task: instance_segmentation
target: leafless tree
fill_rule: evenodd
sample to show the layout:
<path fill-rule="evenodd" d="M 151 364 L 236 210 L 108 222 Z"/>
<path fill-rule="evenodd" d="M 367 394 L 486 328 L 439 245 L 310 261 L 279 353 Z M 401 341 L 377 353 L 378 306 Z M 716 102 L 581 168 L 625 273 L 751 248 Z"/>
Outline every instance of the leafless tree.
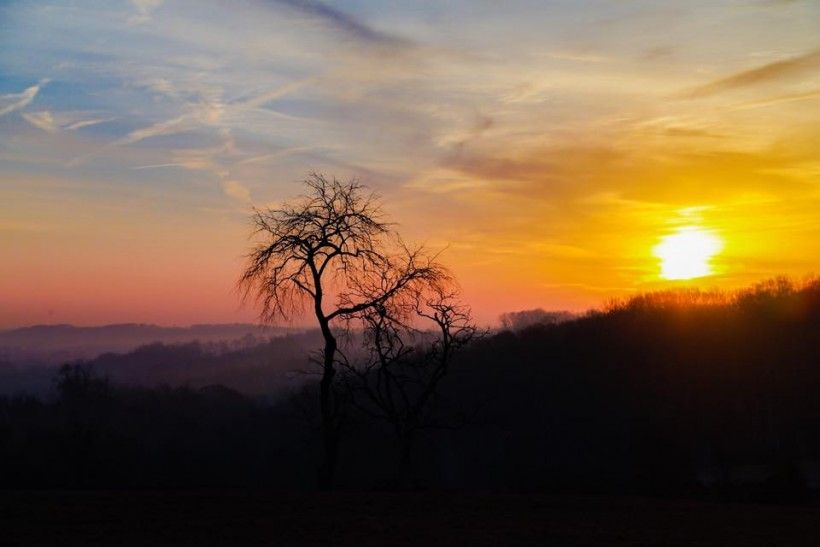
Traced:
<path fill-rule="evenodd" d="M 456 427 L 453 421 L 444 422 L 435 414 L 440 383 L 447 374 L 455 354 L 474 339 L 479 333 L 471 318 L 470 309 L 459 302 L 457 293 L 447 284 L 437 283 L 419 286 L 396 294 L 377 305 L 362 311 L 356 316 L 363 328 L 364 357 L 343 362 L 345 384 L 354 406 L 367 416 L 387 423 L 394 431 L 399 447 L 399 487 L 409 487 L 411 454 L 418 431 L 425 428 Z"/>
<path fill-rule="evenodd" d="M 337 329 L 347 327 L 353 318 L 381 308 L 386 302 L 406 291 L 419 292 L 421 286 L 440 284 L 449 277 L 445 269 L 421 249 L 406 246 L 383 216 L 378 198 L 355 180 L 345 182 L 313 173 L 305 180 L 306 194 L 278 208 L 258 209 L 253 213 L 254 233 L 257 243 L 247 257 L 247 262 L 239 283 L 245 300 L 254 299 L 260 307 L 262 319 L 268 321 L 287 320 L 309 308 L 320 328 L 324 341 L 321 357 L 321 376 L 319 392 L 323 451 L 319 475 L 319 488 L 329 489 L 333 487 L 338 454 L 341 406 L 334 379 L 340 354 Z"/>

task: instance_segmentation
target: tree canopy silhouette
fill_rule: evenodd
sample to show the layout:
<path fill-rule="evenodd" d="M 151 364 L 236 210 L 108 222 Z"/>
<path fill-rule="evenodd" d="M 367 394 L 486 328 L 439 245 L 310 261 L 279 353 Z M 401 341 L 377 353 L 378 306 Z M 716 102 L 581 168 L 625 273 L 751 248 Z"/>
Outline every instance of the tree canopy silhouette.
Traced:
<path fill-rule="evenodd" d="M 249 254 L 240 282 L 245 299 L 254 298 L 261 308 L 261 317 L 266 321 L 287 320 L 309 307 L 321 331 L 324 342 L 321 361 L 322 369 L 319 393 L 323 452 L 319 476 L 319 488 L 332 489 L 336 467 L 341 417 L 341 406 L 334 382 L 339 352 L 336 329 L 344 328 L 361 313 L 378 308 L 404 291 L 420 291 L 422 287 L 444 285 L 450 280 L 449 272 L 421 247 L 410 247 L 404 243 L 382 213 L 379 198 L 356 180 L 342 181 L 314 173 L 304 181 L 306 194 L 278 208 L 256 209 L 253 215 L 255 246 Z"/>

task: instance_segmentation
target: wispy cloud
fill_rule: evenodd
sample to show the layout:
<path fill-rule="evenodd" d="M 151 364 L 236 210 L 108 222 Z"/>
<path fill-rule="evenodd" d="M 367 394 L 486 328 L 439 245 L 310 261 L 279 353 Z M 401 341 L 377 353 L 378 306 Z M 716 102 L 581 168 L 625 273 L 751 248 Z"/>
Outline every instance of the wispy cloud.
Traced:
<path fill-rule="evenodd" d="M 290 94 L 318 80 L 312 77 L 291 82 L 266 92 L 247 99 L 235 101 L 230 106 L 234 109 L 240 111 L 261 107 L 261 106 Z"/>
<path fill-rule="evenodd" d="M 135 170 L 160 169 L 162 168 L 175 167 L 186 167 L 183 164 L 175 162 L 168 163 L 153 164 L 134 166 L 130 167 L 130 169 Z"/>
<path fill-rule="evenodd" d="M 261 163 L 291 155 L 311 152 L 317 150 L 315 147 L 305 146 L 303 147 L 294 147 L 281 150 L 271 153 L 262 154 L 248 157 L 237 161 L 237 165 L 245 165 L 257 163 Z"/>
<path fill-rule="evenodd" d="M 342 11 L 316 0 L 271 0 L 276 4 L 284 6 L 304 15 L 317 19 L 328 26 L 363 42 L 390 47 L 403 47 L 413 45 L 410 40 L 375 29 L 363 21 Z"/>
<path fill-rule="evenodd" d="M 185 114 L 132 131 L 114 143 L 116 145 L 125 145 L 134 144 L 148 138 L 184 132 L 203 125 L 218 125 L 226 114 L 234 115 L 244 111 L 260 107 L 265 104 L 289 94 L 297 90 L 314 79 L 309 78 L 289 83 L 272 90 L 247 99 L 235 101 L 231 103 L 225 104 L 218 100 L 206 101 L 188 105 L 189 112 Z"/>
<path fill-rule="evenodd" d="M 136 9 L 136 13 L 128 18 L 128 24 L 133 25 L 141 24 L 151 20 L 152 14 L 163 2 L 163 0 L 130 0 Z"/>
<path fill-rule="evenodd" d="M 86 119 L 77 119 L 77 113 L 71 113 L 73 112 L 54 114 L 50 111 L 27 112 L 22 114 L 22 117 L 33 126 L 49 133 L 56 133 L 61 130 L 69 131 L 73 131 L 90 126 L 111 121 L 115 119 L 114 117 Z"/>
<path fill-rule="evenodd" d="M 22 114 L 23 118 L 31 124 L 36 127 L 50 133 L 55 133 L 58 129 L 54 121 L 52 114 L 48 111 L 42 111 L 38 112 L 28 112 Z"/>
<path fill-rule="evenodd" d="M 32 102 L 42 88 L 49 80 L 44 78 L 38 84 L 28 87 L 22 93 L 10 94 L 0 96 L 0 117 L 10 113 L 24 108 Z"/>
<path fill-rule="evenodd" d="M 689 98 L 697 98 L 706 97 L 733 90 L 750 86 L 772 82 L 801 75 L 807 72 L 820 68 L 820 48 L 802 55 L 793 57 L 769 63 L 752 69 L 742 71 L 695 88 L 684 95 Z"/>
<path fill-rule="evenodd" d="M 149 126 L 132 131 L 125 136 L 114 143 L 116 145 L 123 145 L 134 144 L 145 139 L 152 137 L 178 133 L 192 127 L 193 115 L 183 115 L 172 119 L 156 123 Z"/>
<path fill-rule="evenodd" d="M 193 171 L 198 171 L 211 173 L 218 179 L 221 191 L 227 196 L 242 202 L 250 202 L 251 193 L 248 187 L 231 173 L 232 166 L 243 163 L 241 159 L 247 155 L 239 149 L 229 129 L 224 129 L 220 131 L 221 141 L 220 145 L 212 147 L 176 150 L 172 151 L 172 162 L 137 166 L 131 168 L 135 170 L 156 169 L 173 167 Z"/>
<path fill-rule="evenodd" d="M 730 110 L 743 110 L 770 106 L 782 103 L 795 102 L 800 101 L 820 99 L 820 89 L 815 89 L 809 91 L 798 93 L 789 94 L 766 98 L 760 100 L 743 103 L 730 108 Z"/>
<path fill-rule="evenodd" d="M 226 195 L 242 202 L 250 202 L 250 191 L 245 185 L 238 181 L 229 179 L 221 182 L 221 188 Z"/>
<path fill-rule="evenodd" d="M 63 129 L 71 131 L 76 130 L 81 128 L 108 122 L 115 120 L 117 118 L 111 117 L 105 118 L 99 118 L 86 120 L 82 120 L 71 123 L 63 127 Z"/>

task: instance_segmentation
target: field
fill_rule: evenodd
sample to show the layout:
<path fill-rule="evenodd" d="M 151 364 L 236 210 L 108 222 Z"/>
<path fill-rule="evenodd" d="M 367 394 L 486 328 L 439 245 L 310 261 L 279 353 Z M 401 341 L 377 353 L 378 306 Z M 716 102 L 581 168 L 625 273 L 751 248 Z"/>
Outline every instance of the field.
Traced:
<path fill-rule="evenodd" d="M 783 546 L 820 544 L 820 506 L 767 505 L 642 498 L 564 497 L 540 495 L 334 493 L 326 495 L 235 491 L 167 492 L 27 492 L 6 492 L 0 495 L 0 518 L 4 545 L 326 545 L 558 545 L 562 546 L 591 545 Z"/>

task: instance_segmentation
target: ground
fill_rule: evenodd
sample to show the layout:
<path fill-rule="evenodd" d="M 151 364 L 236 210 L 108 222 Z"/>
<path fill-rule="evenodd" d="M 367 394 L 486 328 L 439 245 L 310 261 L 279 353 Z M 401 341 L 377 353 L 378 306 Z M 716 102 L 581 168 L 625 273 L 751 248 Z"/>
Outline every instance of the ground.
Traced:
<path fill-rule="evenodd" d="M 759 546 L 820 545 L 820 505 L 790 505 L 725 503 L 664 499 L 446 493 L 391 494 L 381 493 L 304 494 L 236 491 L 140 492 L 0 492 L 0 544 L 5 545 L 315 545 L 413 545 L 436 546 L 578 545 Z"/>

